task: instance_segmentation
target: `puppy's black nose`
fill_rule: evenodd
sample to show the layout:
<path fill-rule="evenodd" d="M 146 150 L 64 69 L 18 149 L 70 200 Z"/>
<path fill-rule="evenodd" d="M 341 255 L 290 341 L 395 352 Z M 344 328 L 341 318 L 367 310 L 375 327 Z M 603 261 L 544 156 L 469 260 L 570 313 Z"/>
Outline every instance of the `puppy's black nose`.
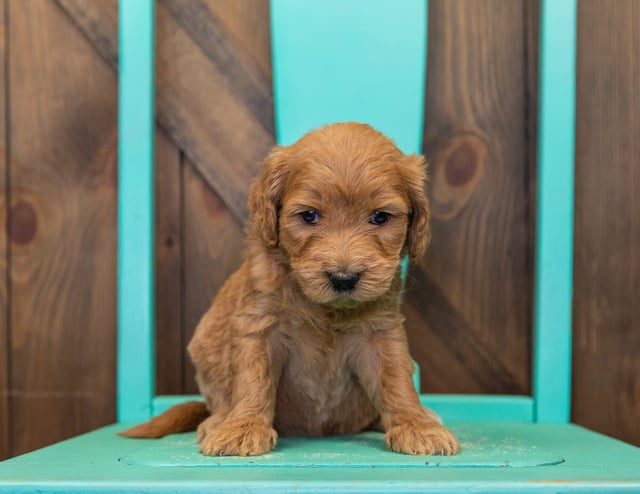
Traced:
<path fill-rule="evenodd" d="M 354 290 L 361 276 L 357 273 L 336 272 L 334 273 L 327 273 L 333 289 L 339 292 L 346 292 Z"/>

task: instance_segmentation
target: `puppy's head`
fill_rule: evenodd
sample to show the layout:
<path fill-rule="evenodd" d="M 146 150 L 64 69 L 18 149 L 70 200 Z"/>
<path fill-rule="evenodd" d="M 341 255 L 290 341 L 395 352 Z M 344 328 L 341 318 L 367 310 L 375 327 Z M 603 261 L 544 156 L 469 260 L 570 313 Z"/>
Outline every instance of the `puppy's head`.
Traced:
<path fill-rule="evenodd" d="M 291 146 L 276 148 L 265 161 L 260 175 L 250 191 L 249 208 L 253 227 L 265 246 L 283 250 L 293 276 L 306 296 L 315 303 L 337 306 L 348 306 L 377 299 L 388 291 L 397 272 L 401 258 L 406 251 L 414 262 L 423 255 L 429 240 L 429 206 L 424 192 L 426 165 L 422 157 L 404 155 L 393 142 L 367 125 L 351 123 L 330 125 L 309 133 Z"/>

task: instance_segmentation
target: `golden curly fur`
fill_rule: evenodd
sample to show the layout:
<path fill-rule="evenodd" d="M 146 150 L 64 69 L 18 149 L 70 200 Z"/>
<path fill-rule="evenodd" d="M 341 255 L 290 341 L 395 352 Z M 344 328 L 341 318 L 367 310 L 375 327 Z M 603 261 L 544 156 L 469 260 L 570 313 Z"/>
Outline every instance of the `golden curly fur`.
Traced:
<path fill-rule="evenodd" d="M 207 405 L 190 401 L 122 434 L 137 437 L 156 437 L 197 427 L 201 451 L 209 455 L 260 455 L 274 449 L 278 435 L 319 436 L 354 433 L 372 428 L 386 432 L 386 443 L 392 451 L 410 454 L 455 454 L 460 448 L 455 436 L 438 422 L 436 414 L 422 407 L 412 382 L 413 367 L 400 311 L 401 259 L 407 253 L 413 261 L 422 258 L 429 240 L 429 207 L 424 193 L 426 165 L 421 156 L 403 154 L 389 139 L 365 124 L 345 123 L 326 126 L 308 134 L 293 145 L 274 149 L 265 161 L 260 174 L 252 186 L 249 199 L 250 221 L 245 262 L 227 281 L 198 326 L 187 349 L 197 370 L 197 382 Z"/>

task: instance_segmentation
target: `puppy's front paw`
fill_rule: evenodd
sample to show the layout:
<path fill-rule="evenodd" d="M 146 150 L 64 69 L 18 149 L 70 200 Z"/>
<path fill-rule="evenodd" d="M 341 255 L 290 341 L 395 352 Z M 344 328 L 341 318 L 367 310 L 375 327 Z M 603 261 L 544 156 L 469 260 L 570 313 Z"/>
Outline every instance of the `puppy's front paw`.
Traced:
<path fill-rule="evenodd" d="M 270 452 L 275 447 L 277 440 L 277 433 L 271 426 L 259 419 L 234 419 L 225 421 L 222 425 L 208 432 L 200 441 L 200 449 L 203 454 L 213 456 L 256 456 Z"/>
<path fill-rule="evenodd" d="M 415 455 L 450 455 L 455 454 L 460 451 L 460 446 L 456 438 L 452 432 L 440 425 L 435 423 L 421 424 L 403 423 L 388 430 L 385 437 L 387 445 L 392 451 L 400 453 Z"/>
<path fill-rule="evenodd" d="M 228 414 L 228 410 L 223 410 L 213 414 L 206 419 L 198 425 L 197 430 L 197 441 L 200 443 L 210 434 L 224 422 Z"/>

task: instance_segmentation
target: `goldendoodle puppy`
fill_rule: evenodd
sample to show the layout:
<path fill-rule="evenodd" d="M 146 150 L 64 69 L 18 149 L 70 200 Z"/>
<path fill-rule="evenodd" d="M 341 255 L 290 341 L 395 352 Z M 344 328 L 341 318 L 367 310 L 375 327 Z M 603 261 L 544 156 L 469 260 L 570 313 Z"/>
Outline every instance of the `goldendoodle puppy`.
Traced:
<path fill-rule="evenodd" d="M 199 324 L 187 349 L 197 370 L 196 380 L 207 404 L 192 402 L 176 406 L 163 414 L 122 434 L 135 437 L 156 437 L 197 427 L 202 452 L 209 455 L 261 455 L 274 449 L 278 435 L 317 436 L 348 434 L 372 428 L 386 432 L 387 447 L 396 452 L 419 455 L 456 453 L 460 447 L 454 435 L 440 424 L 436 414 L 422 407 L 412 382 L 413 363 L 410 357 L 400 308 L 401 260 L 407 253 L 412 261 L 422 257 L 429 240 L 429 207 L 424 193 L 426 166 L 421 156 L 403 154 L 392 141 L 365 124 L 343 123 L 326 126 L 307 134 L 291 146 L 274 148 L 251 188 L 249 200 L 250 222 L 244 263 L 226 283 Z"/>

